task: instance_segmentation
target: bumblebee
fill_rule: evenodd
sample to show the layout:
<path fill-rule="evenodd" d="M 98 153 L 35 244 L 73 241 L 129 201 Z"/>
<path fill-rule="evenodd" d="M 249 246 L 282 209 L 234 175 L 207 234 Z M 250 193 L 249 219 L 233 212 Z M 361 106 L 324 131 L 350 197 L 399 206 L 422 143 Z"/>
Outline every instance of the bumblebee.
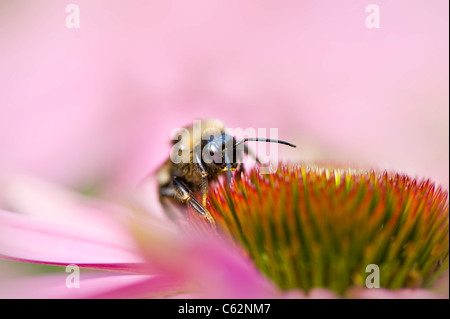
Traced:
<path fill-rule="evenodd" d="M 218 180 L 219 176 L 226 174 L 228 184 L 231 185 L 232 171 L 243 170 L 242 163 L 243 153 L 254 158 L 258 164 L 262 164 L 255 154 L 250 150 L 245 142 L 250 141 L 258 141 L 279 143 L 293 147 L 297 147 L 290 143 L 278 140 L 263 138 L 245 138 L 237 142 L 235 137 L 226 133 L 224 124 L 220 121 L 215 119 L 206 119 L 201 121 L 194 121 L 194 125 L 186 127 L 174 133 L 176 138 L 172 138 L 172 149 L 169 159 L 156 171 L 159 193 L 159 198 L 169 217 L 175 218 L 168 208 L 168 202 L 176 203 L 189 207 L 213 223 L 212 218 L 206 208 L 208 189 L 209 184 Z M 201 203 L 195 198 L 201 196 Z"/>

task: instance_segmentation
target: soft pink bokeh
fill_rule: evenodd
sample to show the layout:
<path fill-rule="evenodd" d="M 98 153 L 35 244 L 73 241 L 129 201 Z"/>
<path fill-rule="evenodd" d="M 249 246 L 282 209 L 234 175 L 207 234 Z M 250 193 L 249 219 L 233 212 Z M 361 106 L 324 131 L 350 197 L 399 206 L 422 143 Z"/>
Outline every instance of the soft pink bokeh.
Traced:
<path fill-rule="evenodd" d="M 372 1 L 211 1 L 116 1 L 60 0 L 34 1 L 15 0 L 0 2 L 0 172 L 25 169 L 48 179 L 76 187 L 99 183 L 113 187 L 130 187 L 167 158 L 169 133 L 173 128 L 188 124 L 196 117 L 218 117 L 230 127 L 279 127 L 279 136 L 300 146 L 296 151 L 280 149 L 282 158 L 336 162 L 367 167 L 385 168 L 432 179 L 448 189 L 449 147 L 448 1 L 379 0 L 381 29 L 367 29 L 365 7 Z M 66 29 L 66 6 L 69 2 L 80 6 L 80 29 Z"/>

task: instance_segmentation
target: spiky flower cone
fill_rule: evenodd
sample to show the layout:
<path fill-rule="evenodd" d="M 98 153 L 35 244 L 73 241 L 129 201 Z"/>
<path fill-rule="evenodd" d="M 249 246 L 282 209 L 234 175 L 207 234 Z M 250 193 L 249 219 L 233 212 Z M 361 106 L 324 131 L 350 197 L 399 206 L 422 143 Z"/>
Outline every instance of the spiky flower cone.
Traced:
<path fill-rule="evenodd" d="M 433 282 L 448 266 L 449 239 L 448 194 L 428 181 L 417 181 L 404 175 L 324 168 L 282 165 L 275 174 L 261 175 L 256 168 L 235 178 L 232 189 L 221 184 L 209 193 L 210 210 L 216 223 L 219 234 L 240 245 L 261 271 L 284 289 L 299 288 L 307 291 L 314 287 L 326 287 L 342 295 L 350 286 L 365 286 L 368 274 L 366 266 L 375 264 L 379 267 L 380 287 L 391 289 L 410 287 L 429 287 Z"/>

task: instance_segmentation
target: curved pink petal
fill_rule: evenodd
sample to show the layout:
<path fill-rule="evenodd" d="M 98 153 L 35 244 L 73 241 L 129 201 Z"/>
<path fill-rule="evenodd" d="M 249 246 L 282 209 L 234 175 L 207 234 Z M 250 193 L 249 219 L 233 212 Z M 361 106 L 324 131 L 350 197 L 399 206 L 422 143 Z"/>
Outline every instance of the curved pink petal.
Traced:
<path fill-rule="evenodd" d="M 144 276 L 138 275 L 142 279 L 131 281 L 126 286 L 112 287 L 107 291 L 95 295 L 91 298 L 109 298 L 107 299 L 116 298 L 165 298 L 170 297 L 175 298 L 185 291 L 184 285 L 171 277 L 155 275 L 157 276 Z M 181 295 L 183 299 L 187 295 Z"/>
<path fill-rule="evenodd" d="M 104 232 L 92 232 L 81 227 L 64 225 L 47 221 L 40 220 L 31 216 L 27 216 L 0 210 L 0 254 L 11 258 L 32 260 L 47 263 L 96 263 L 104 264 L 111 263 L 134 263 L 143 261 L 130 238 L 123 235 L 115 237 L 114 233 L 109 233 L 107 228 Z M 100 230 L 102 225 L 98 225 Z"/>
<path fill-rule="evenodd" d="M 35 276 L 14 278 L 1 282 L 0 298 L 40 298 L 47 298 L 52 299 L 61 298 L 65 299 L 80 298 L 131 298 L 154 297 L 161 297 L 175 295 L 180 291 L 179 285 L 172 280 L 161 276 L 141 275 L 126 275 L 102 272 L 90 273 L 85 274 L 80 271 L 79 282 L 79 288 L 67 288 L 66 281 L 70 273 L 63 273 Z"/>
<path fill-rule="evenodd" d="M 203 237 L 185 234 L 169 234 L 158 229 L 145 221 L 139 220 L 134 227 L 138 244 L 147 260 L 158 268 L 160 273 L 184 281 L 189 288 L 191 292 L 198 293 L 205 298 L 279 298 L 283 295 L 276 286 L 262 274 L 250 260 L 244 257 L 243 253 L 223 240 L 207 236 Z"/>

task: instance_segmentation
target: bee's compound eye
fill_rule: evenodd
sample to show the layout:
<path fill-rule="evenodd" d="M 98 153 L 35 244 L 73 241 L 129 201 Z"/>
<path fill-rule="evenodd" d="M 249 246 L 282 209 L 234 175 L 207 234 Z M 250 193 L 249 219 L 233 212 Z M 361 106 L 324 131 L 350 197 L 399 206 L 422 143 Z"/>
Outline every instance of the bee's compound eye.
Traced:
<path fill-rule="evenodd" d="M 216 145 L 217 144 L 211 143 L 209 145 L 209 152 L 211 156 L 216 156 L 214 155 L 218 153 L 218 149 Z"/>
<path fill-rule="evenodd" d="M 222 160 L 222 158 L 220 150 L 216 144 L 217 143 L 210 142 L 207 146 L 207 151 L 210 157 L 211 162 L 220 163 Z"/>

